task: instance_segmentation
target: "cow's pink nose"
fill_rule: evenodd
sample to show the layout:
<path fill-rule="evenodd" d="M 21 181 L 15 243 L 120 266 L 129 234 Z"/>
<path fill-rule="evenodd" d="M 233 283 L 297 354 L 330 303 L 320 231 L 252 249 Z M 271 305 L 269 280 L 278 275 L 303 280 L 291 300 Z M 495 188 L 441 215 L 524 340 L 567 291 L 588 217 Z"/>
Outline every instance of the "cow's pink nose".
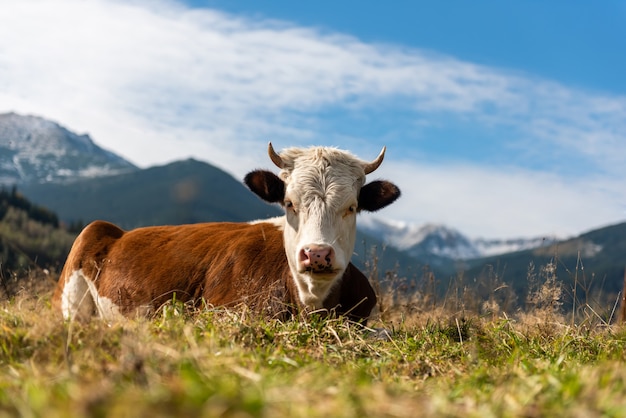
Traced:
<path fill-rule="evenodd" d="M 305 270 L 317 272 L 332 270 L 334 262 L 334 250 L 329 246 L 309 245 L 311 246 L 305 246 L 300 252 L 300 263 Z"/>

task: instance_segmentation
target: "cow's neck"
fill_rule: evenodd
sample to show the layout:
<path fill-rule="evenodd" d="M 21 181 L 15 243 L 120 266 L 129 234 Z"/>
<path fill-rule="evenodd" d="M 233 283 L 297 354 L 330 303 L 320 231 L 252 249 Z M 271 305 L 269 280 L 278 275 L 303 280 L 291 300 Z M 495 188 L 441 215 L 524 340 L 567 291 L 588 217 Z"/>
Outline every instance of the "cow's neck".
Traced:
<path fill-rule="evenodd" d="M 308 311 L 312 311 L 322 309 L 324 308 L 324 302 L 334 286 L 338 283 L 338 279 L 330 280 L 314 280 L 308 275 L 294 275 L 292 271 L 292 278 L 297 291 L 297 296 L 300 303 Z"/>

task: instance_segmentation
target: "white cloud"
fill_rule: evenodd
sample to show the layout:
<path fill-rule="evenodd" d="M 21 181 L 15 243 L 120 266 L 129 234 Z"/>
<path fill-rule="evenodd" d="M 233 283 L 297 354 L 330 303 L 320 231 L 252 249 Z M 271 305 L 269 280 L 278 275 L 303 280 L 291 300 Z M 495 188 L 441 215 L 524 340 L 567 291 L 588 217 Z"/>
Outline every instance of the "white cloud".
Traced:
<path fill-rule="evenodd" d="M 626 206 L 623 199 L 623 182 L 618 180 L 607 182 L 604 178 L 566 179 L 549 173 L 532 171 L 518 168 L 498 169 L 451 163 L 434 165 L 424 162 L 396 161 L 381 168 L 378 174 L 394 180 L 404 193 L 399 201 L 385 210 L 385 216 L 399 220 L 412 219 L 419 223 L 434 222 L 458 227 L 464 233 L 474 237 L 496 238 L 501 237 L 535 237 L 545 235 L 569 236 L 611 223 L 622 222 L 626 214 Z"/>
<path fill-rule="evenodd" d="M 355 150 L 365 159 L 376 154 L 378 145 L 362 142 L 371 139 L 346 125 L 337 133 L 329 120 L 335 110 L 377 118 L 388 132 L 394 131 L 394 112 L 399 109 L 418 125 L 436 117 L 515 132 L 520 153 L 564 167 L 583 160 L 585 172 L 566 179 L 545 172 L 454 164 L 423 166 L 402 162 L 391 152 L 386 164 L 393 179 L 404 174 L 404 199 L 387 212 L 403 219 L 447 222 L 470 233 L 527 235 L 533 231 L 556 232 L 576 230 L 576 225 L 596 225 L 620 216 L 624 217 L 624 200 L 616 201 L 618 179 L 626 177 L 626 98 L 574 90 L 558 84 L 469 63 L 428 52 L 391 45 L 368 44 L 350 36 L 299 27 L 283 22 L 242 18 L 210 10 L 191 10 L 171 1 L 73 0 L 0 0 L 0 110 L 39 114 L 82 132 L 89 132 L 97 142 L 144 166 L 192 156 L 211 162 L 241 177 L 248 169 L 265 165 L 264 147 L 270 138 L 279 146 L 316 143 L 337 143 Z M 586 190 L 586 197 L 577 203 L 580 190 Z M 424 181 L 406 180 L 408 173 Z"/>

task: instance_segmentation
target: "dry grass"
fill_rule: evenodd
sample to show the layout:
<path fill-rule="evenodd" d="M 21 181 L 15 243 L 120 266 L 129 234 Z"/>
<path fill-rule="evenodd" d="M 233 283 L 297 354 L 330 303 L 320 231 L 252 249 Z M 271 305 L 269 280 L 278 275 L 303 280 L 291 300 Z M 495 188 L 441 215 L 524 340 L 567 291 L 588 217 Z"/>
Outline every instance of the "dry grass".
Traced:
<path fill-rule="evenodd" d="M 537 285 L 529 295 L 530 311 L 513 316 L 492 305 L 484 312 L 455 309 L 463 303 L 443 300 L 434 304 L 431 299 L 399 293 L 382 295 L 385 304 L 368 329 L 341 319 L 313 318 L 283 322 L 259 317 L 246 310 L 192 309 L 176 302 L 165 306 L 153 318 L 110 324 L 95 320 L 88 324 L 63 322 L 50 307 L 50 280 L 34 277 L 37 286 L 31 286 L 0 305 L 0 416 L 49 417 L 113 416 L 360 417 L 449 416 L 453 417 L 626 416 L 626 332 L 621 326 L 605 325 L 601 321 L 572 325 L 559 307 L 561 291 L 558 282 L 550 280 L 548 268 L 536 276 Z M 376 338 L 373 327 L 386 327 L 391 333 L 392 339 Z"/>

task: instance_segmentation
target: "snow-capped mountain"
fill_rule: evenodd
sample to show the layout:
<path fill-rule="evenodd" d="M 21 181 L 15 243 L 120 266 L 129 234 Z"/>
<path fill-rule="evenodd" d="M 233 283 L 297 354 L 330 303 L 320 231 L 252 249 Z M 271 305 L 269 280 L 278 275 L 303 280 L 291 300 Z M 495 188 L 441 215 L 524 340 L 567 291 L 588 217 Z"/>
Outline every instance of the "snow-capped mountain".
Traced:
<path fill-rule="evenodd" d="M 35 116 L 25 116 L 12 113 L 0 114 L 0 184 L 8 185 L 66 181 L 84 177 L 94 177 L 120 173 L 137 169 L 134 165 L 115 154 L 98 147 L 88 135 L 81 135 L 74 133 L 54 122 Z"/>
<path fill-rule="evenodd" d="M 485 257 L 540 247 L 558 241 L 557 237 L 543 237 L 527 239 L 523 238 L 515 239 L 471 239 L 455 229 L 437 224 L 416 225 L 405 222 L 383 220 L 371 217 L 364 217 L 359 220 L 359 227 L 362 231 L 379 239 L 393 247 L 406 252 L 412 256 L 417 257 L 432 255 L 458 260 L 464 260 Z"/>
<path fill-rule="evenodd" d="M 491 240 L 480 238 L 473 240 L 473 244 L 477 249 L 481 257 L 496 255 L 543 247 L 548 246 L 562 240 L 563 239 L 553 236 L 546 237 L 523 238 L 503 239 L 491 239 Z"/>

